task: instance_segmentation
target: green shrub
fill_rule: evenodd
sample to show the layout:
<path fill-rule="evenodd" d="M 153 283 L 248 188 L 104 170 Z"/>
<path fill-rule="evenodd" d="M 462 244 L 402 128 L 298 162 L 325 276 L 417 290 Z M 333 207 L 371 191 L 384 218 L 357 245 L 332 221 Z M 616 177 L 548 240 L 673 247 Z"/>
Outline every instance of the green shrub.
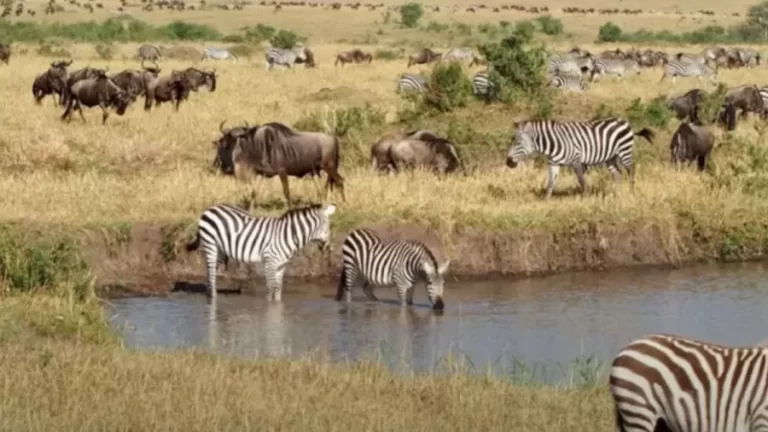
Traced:
<path fill-rule="evenodd" d="M 98 57 L 103 60 L 112 60 L 116 51 L 115 47 L 111 44 L 99 44 L 94 47 Z"/>
<path fill-rule="evenodd" d="M 381 60 L 394 60 L 399 59 L 403 57 L 400 53 L 394 51 L 388 50 L 376 50 L 373 55 L 374 59 Z"/>
<path fill-rule="evenodd" d="M 270 38 L 270 43 L 274 48 L 285 49 L 291 49 L 295 47 L 300 42 L 306 41 L 306 38 L 302 37 L 291 31 L 283 30 L 279 30 L 275 35 Z"/>
<path fill-rule="evenodd" d="M 617 25 L 611 22 L 607 22 L 599 28 L 598 41 L 603 42 L 616 42 L 622 40 L 622 29 Z"/>
<path fill-rule="evenodd" d="M 673 116 L 672 112 L 668 107 L 665 96 L 659 96 L 646 103 L 639 98 L 635 98 L 625 112 L 627 118 L 635 128 L 651 127 L 656 128 L 666 128 Z"/>
<path fill-rule="evenodd" d="M 533 38 L 536 28 L 533 22 L 527 20 L 523 20 L 517 22 L 515 26 L 515 31 L 519 33 L 523 37 L 527 40 L 531 40 Z"/>
<path fill-rule="evenodd" d="M 242 43 L 246 42 L 246 40 L 244 36 L 236 34 L 231 34 L 223 37 L 221 40 L 226 43 Z"/>
<path fill-rule="evenodd" d="M 244 38 L 249 42 L 254 44 L 258 44 L 271 39 L 276 35 L 277 31 L 274 27 L 262 24 L 257 24 L 256 26 L 252 27 L 246 29 Z"/>
<path fill-rule="evenodd" d="M 428 109 L 432 109 L 442 113 L 450 112 L 458 108 L 465 107 L 472 98 L 472 82 L 464 72 L 461 65 L 455 62 L 453 63 L 436 65 L 427 81 L 427 88 L 423 98 L 423 102 Z"/>
<path fill-rule="evenodd" d="M 564 29 L 563 25 L 561 20 L 553 17 L 550 15 L 543 15 L 536 18 L 536 20 L 539 24 L 541 32 L 545 34 L 554 36 L 562 34 Z"/>
<path fill-rule="evenodd" d="M 198 40 L 213 41 L 220 40 L 222 36 L 220 32 L 210 26 L 191 23 L 180 21 L 175 21 L 163 27 L 162 30 L 170 40 Z"/>
<path fill-rule="evenodd" d="M 711 124 L 717 117 L 725 100 L 725 97 L 727 93 L 727 88 L 723 83 L 719 83 L 715 91 L 714 92 L 710 92 L 703 96 L 699 106 L 699 118 L 702 124 L 707 125 Z"/>
<path fill-rule="evenodd" d="M 71 53 L 59 44 L 53 41 L 46 41 L 39 46 L 36 50 L 36 52 L 39 56 L 61 58 L 71 58 Z"/>
<path fill-rule="evenodd" d="M 498 42 L 493 42 L 481 45 L 479 51 L 488 62 L 490 70 L 489 79 L 493 82 L 501 100 L 507 102 L 513 102 L 521 96 L 532 98 L 543 94 L 544 85 L 542 77 L 546 61 L 546 54 L 542 45 L 534 43 L 532 35 L 528 32 L 517 29 L 511 35 Z"/>
<path fill-rule="evenodd" d="M 439 33 L 447 31 L 451 28 L 448 24 L 442 24 L 435 21 L 431 21 L 425 28 L 426 31 L 429 32 Z"/>
<path fill-rule="evenodd" d="M 422 17 L 424 13 L 423 6 L 419 3 L 408 3 L 400 6 L 401 24 L 405 27 L 410 28 L 414 28 L 418 26 L 418 22 Z"/>

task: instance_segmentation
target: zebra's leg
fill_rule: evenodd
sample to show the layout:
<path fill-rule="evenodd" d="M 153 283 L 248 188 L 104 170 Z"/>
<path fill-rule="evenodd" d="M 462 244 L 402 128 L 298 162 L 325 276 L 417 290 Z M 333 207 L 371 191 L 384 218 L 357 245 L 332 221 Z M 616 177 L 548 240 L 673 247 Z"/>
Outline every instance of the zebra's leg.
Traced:
<path fill-rule="evenodd" d="M 614 177 L 615 182 L 618 184 L 621 182 L 621 172 L 618 165 L 618 161 L 616 157 L 614 157 L 607 162 L 607 166 L 609 171 Z"/>
<path fill-rule="evenodd" d="M 207 279 L 206 295 L 211 298 L 215 298 L 217 293 L 216 282 L 219 253 L 215 247 L 211 247 L 210 249 L 206 249 L 205 257 L 206 261 Z"/>
<path fill-rule="evenodd" d="M 367 281 L 366 280 L 363 284 L 363 291 L 367 297 L 370 301 L 378 302 L 379 300 L 378 299 L 373 292 L 373 285 L 371 284 Z"/>
<path fill-rule="evenodd" d="M 413 298 L 415 290 L 415 288 L 413 285 L 407 290 L 406 295 L 406 301 L 407 305 L 413 305 Z"/>
<path fill-rule="evenodd" d="M 559 166 L 554 164 L 550 164 L 548 174 L 548 182 L 546 194 L 545 198 L 548 199 L 550 198 L 553 192 L 556 181 L 559 175 Z"/>
<path fill-rule="evenodd" d="M 267 300 L 281 301 L 281 295 L 284 272 L 286 263 L 279 264 L 274 258 L 265 259 L 265 267 L 264 265 L 266 284 L 268 289 Z"/>
<path fill-rule="evenodd" d="M 407 283 L 402 283 L 397 286 L 397 293 L 398 297 L 401 307 L 407 306 L 407 295 L 408 291 L 412 289 L 412 285 Z"/>
<path fill-rule="evenodd" d="M 578 162 L 573 165 L 577 178 L 578 182 L 580 186 L 582 195 L 585 195 L 587 192 L 587 186 L 584 173 L 585 168 L 583 163 Z"/>

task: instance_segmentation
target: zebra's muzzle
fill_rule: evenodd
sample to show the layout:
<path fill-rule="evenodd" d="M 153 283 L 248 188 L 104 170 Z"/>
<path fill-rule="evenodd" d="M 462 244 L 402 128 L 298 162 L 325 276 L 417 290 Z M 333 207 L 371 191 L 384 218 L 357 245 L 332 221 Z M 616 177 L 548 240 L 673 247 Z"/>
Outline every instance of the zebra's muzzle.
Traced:
<path fill-rule="evenodd" d="M 444 304 L 443 300 L 441 296 L 437 296 L 433 304 L 433 309 L 436 310 L 442 311 L 444 308 Z"/>
<path fill-rule="evenodd" d="M 516 168 L 516 167 L 518 164 L 518 162 L 513 159 L 515 158 L 509 157 L 506 160 L 506 165 L 510 168 Z"/>

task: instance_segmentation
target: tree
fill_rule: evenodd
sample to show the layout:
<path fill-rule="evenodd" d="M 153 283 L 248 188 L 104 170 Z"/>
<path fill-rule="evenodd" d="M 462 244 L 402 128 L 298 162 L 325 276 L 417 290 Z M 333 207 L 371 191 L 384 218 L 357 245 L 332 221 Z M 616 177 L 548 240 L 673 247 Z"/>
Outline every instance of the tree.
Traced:
<path fill-rule="evenodd" d="M 622 29 L 617 25 L 611 22 L 607 22 L 599 28 L 598 40 L 601 42 L 616 42 L 620 40 L 622 36 Z"/>
<path fill-rule="evenodd" d="M 493 82 L 496 89 L 500 89 L 500 98 L 508 102 L 514 101 L 520 94 L 532 98 L 541 95 L 543 87 L 542 77 L 546 61 L 546 54 L 544 48 L 539 44 L 535 44 L 531 35 L 525 31 L 518 29 L 500 42 L 489 43 L 480 47 L 480 52 L 487 60 L 490 67 L 489 79 Z"/>
<path fill-rule="evenodd" d="M 408 28 L 413 28 L 417 26 L 419 21 L 422 17 L 424 13 L 423 6 L 419 3 L 410 3 L 402 5 L 400 8 L 401 20 L 402 25 Z"/>

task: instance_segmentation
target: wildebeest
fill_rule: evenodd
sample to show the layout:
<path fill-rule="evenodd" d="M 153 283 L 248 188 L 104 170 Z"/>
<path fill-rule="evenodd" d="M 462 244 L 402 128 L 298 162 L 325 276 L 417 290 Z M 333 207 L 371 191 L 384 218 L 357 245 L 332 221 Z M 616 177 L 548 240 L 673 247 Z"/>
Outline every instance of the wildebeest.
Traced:
<path fill-rule="evenodd" d="M 319 171 L 326 171 L 327 177 L 325 193 L 337 186 L 344 201 L 344 180 L 338 172 L 340 155 L 338 138 L 324 133 L 297 131 L 279 122 L 271 122 L 263 125 L 239 127 L 223 129 L 224 121 L 220 126 L 222 136 L 216 141 L 217 155 L 214 164 L 225 174 L 239 176 L 249 172 L 269 178 L 279 175 L 285 197 L 289 205 L 291 204 L 288 176 L 299 177 L 319 175 Z"/>
<path fill-rule="evenodd" d="M 115 107 L 118 115 L 122 116 L 132 101 L 132 98 L 109 78 L 104 71 L 97 70 L 95 78 L 89 78 L 78 81 L 72 85 L 68 92 L 69 96 L 65 112 L 62 116 L 62 120 L 71 120 L 72 109 L 77 109 L 84 123 L 85 121 L 81 106 L 91 107 L 98 106 L 102 109 L 103 117 L 102 124 L 105 124 L 109 115 L 107 108 L 111 106 Z"/>
<path fill-rule="evenodd" d="M 174 111 L 178 111 L 180 103 L 189 96 L 190 88 L 183 72 L 173 70 L 169 76 L 163 76 L 149 82 L 146 88 L 144 111 L 150 111 L 154 101 L 157 108 L 161 103 L 175 101 Z"/>
<path fill-rule="evenodd" d="M 714 145 L 714 135 L 710 130 L 702 126 L 689 122 L 682 122 L 672 137 L 670 146 L 671 158 L 671 162 L 678 166 L 683 162 L 691 162 L 696 161 L 699 171 L 705 170 L 709 155 Z"/>
<path fill-rule="evenodd" d="M 682 95 L 670 98 L 668 104 L 669 109 L 673 111 L 678 119 L 693 122 L 698 124 L 702 124 L 700 117 L 700 110 L 703 102 L 708 93 L 701 89 L 692 89 Z M 735 129 L 736 125 L 736 106 L 731 102 L 726 101 L 720 107 L 713 120 L 725 126 L 727 130 L 731 131 Z"/>
<path fill-rule="evenodd" d="M 51 63 L 49 70 L 37 76 L 33 82 L 32 91 L 37 105 L 41 104 L 41 100 L 47 95 L 51 95 L 54 99 L 54 103 L 58 105 L 61 101 L 56 102 L 56 94 L 62 99 L 67 79 L 67 67 L 72 64 L 72 60 L 67 61 L 60 61 Z"/>
<path fill-rule="evenodd" d="M 0 43 L 0 61 L 1 61 L 6 64 L 9 64 L 9 62 L 11 54 L 11 49 L 10 45 L 6 44 Z"/>
<path fill-rule="evenodd" d="M 434 51 L 428 48 L 425 48 L 420 51 L 416 53 L 411 55 L 408 59 L 408 63 L 407 67 L 417 64 L 429 64 L 438 61 L 442 58 L 442 54 Z"/>
<path fill-rule="evenodd" d="M 760 94 L 759 89 L 756 85 L 744 85 L 728 90 L 728 91 L 725 97 L 725 103 L 731 103 L 736 110 L 740 110 L 740 118 L 746 118 L 748 113 L 750 112 L 762 115 L 764 110 L 762 98 Z"/>
<path fill-rule="evenodd" d="M 447 140 L 439 137 L 427 136 L 420 139 L 405 139 L 392 144 L 389 149 L 389 157 L 398 172 L 408 169 L 419 168 L 426 168 L 442 174 L 454 172 L 457 168 L 463 168 L 462 162 L 454 145 Z"/>
<path fill-rule="evenodd" d="M 66 85 L 63 90 L 61 101 L 61 104 L 66 106 L 69 102 L 69 91 L 75 83 L 81 80 L 98 77 L 106 73 L 108 69 L 104 70 L 90 67 L 91 66 L 86 66 L 86 67 L 73 72 L 69 74 L 66 80 Z"/>
<path fill-rule="evenodd" d="M 380 171 L 394 171 L 396 168 L 390 157 L 389 150 L 392 145 L 405 139 L 440 139 L 435 132 L 424 130 L 418 130 L 402 133 L 397 133 L 383 136 L 372 145 L 371 150 L 371 165 L 372 169 Z"/>
<path fill-rule="evenodd" d="M 217 77 L 215 68 L 209 72 L 204 71 L 191 67 L 179 72 L 185 81 L 190 91 L 197 92 L 200 87 L 204 85 L 207 86 L 210 92 L 214 92 L 216 89 L 217 81 Z"/>
<path fill-rule="evenodd" d="M 365 62 L 370 63 L 372 62 L 373 56 L 369 53 L 364 52 L 359 49 L 354 49 L 349 51 L 341 53 L 337 55 L 336 60 L 334 64 L 335 66 L 339 64 L 343 66 L 347 63 L 361 63 Z"/>
<path fill-rule="evenodd" d="M 161 70 L 159 67 L 145 67 L 142 59 L 142 70 L 125 70 L 111 77 L 111 78 L 118 86 L 129 94 L 133 98 L 140 96 L 146 95 L 146 89 L 153 81 L 157 79 Z"/>

